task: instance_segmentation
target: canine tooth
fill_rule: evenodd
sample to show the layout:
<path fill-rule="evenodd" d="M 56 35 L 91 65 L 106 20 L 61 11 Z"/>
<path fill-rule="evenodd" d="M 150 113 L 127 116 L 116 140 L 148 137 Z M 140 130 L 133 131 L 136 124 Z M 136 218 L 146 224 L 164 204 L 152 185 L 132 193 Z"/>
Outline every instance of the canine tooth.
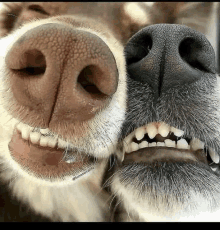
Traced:
<path fill-rule="evenodd" d="M 167 139 L 163 142 L 165 142 L 165 146 L 170 147 L 175 147 L 175 141 L 169 140 L 171 139 Z"/>
<path fill-rule="evenodd" d="M 138 144 L 134 142 L 132 142 L 130 146 L 131 146 L 131 151 L 134 152 L 132 151 L 137 151 L 139 148 Z"/>
<path fill-rule="evenodd" d="M 143 127 L 139 128 L 138 128 L 135 133 L 135 136 L 137 140 L 140 140 L 144 137 L 145 133 L 145 128 Z"/>
<path fill-rule="evenodd" d="M 130 145 L 126 143 L 125 142 L 124 147 L 126 153 L 130 153 L 131 151 Z"/>
<path fill-rule="evenodd" d="M 47 128 L 45 129 L 40 129 L 41 134 L 47 134 L 49 131 L 49 129 Z"/>
<path fill-rule="evenodd" d="M 158 132 L 158 131 L 154 124 L 152 123 L 148 125 L 146 126 L 148 127 L 146 127 L 149 138 L 152 139 L 155 137 Z"/>
<path fill-rule="evenodd" d="M 37 132 L 31 132 L 30 135 L 30 139 L 33 144 L 39 143 L 37 142 L 40 140 L 41 134 Z"/>
<path fill-rule="evenodd" d="M 177 148 L 182 149 L 189 149 L 189 147 L 190 147 L 185 139 L 181 139 L 177 141 Z"/>
<path fill-rule="evenodd" d="M 132 140 L 134 136 L 134 132 L 130 133 L 124 140 L 124 141 L 127 145 L 131 143 L 131 139 Z"/>
<path fill-rule="evenodd" d="M 149 143 L 149 147 L 153 147 L 157 146 L 157 143 L 155 142 L 151 142 L 153 143 Z"/>
<path fill-rule="evenodd" d="M 157 146 L 165 146 L 165 143 L 163 142 L 157 142 Z"/>
<path fill-rule="evenodd" d="M 215 151 L 213 148 L 209 148 L 209 154 L 214 163 L 218 164 L 219 162 L 219 156 Z"/>
<path fill-rule="evenodd" d="M 171 127 L 171 132 L 173 132 L 175 136 L 179 137 L 183 135 L 184 133 L 184 131 L 178 129 L 173 127 Z"/>
<path fill-rule="evenodd" d="M 203 149 L 204 147 L 204 143 L 198 139 L 197 138 L 193 138 L 190 143 L 190 146 L 193 151 L 195 151 L 199 149 Z"/>
<path fill-rule="evenodd" d="M 163 123 L 161 123 L 158 129 L 158 133 L 163 137 L 166 137 L 169 133 L 170 132 L 170 128 L 167 124 Z"/>
<path fill-rule="evenodd" d="M 52 148 L 54 148 L 55 147 L 57 143 L 57 139 L 55 138 L 48 138 L 48 144 L 47 145 Z"/>
<path fill-rule="evenodd" d="M 41 136 L 40 141 L 40 145 L 44 147 L 46 147 L 48 144 L 48 137 Z"/>
<path fill-rule="evenodd" d="M 144 148 L 148 147 L 148 142 L 146 141 L 144 141 L 139 144 L 139 148 Z"/>

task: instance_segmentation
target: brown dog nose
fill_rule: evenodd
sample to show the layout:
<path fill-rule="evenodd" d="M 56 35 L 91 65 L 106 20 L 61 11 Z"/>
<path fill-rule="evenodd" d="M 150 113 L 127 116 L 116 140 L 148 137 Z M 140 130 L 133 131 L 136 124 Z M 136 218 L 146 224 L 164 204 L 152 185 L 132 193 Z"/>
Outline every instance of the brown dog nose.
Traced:
<path fill-rule="evenodd" d="M 108 104 L 112 96 L 117 89 L 118 81 L 118 72 L 114 57 L 109 48 L 101 38 L 96 35 L 86 31 L 74 29 L 69 26 L 56 23 L 48 23 L 32 29 L 23 34 L 13 45 L 6 57 L 6 66 L 8 67 L 11 87 L 13 95 L 18 103 L 31 111 L 32 116 L 36 114 L 36 117 L 41 117 L 43 122 L 39 126 L 48 126 L 50 120 L 67 119 L 73 121 L 84 121 L 92 118 L 98 112 Z"/>

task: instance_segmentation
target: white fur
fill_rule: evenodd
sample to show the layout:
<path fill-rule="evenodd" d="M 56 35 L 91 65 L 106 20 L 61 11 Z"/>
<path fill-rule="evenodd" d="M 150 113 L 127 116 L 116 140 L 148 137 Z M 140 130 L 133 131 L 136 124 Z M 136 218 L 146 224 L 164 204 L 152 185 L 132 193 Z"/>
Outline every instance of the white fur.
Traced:
<path fill-rule="evenodd" d="M 149 17 L 146 11 L 143 9 L 141 7 L 138 2 L 127 2 L 129 3 L 125 3 L 124 7 L 125 13 L 126 14 L 130 17 L 133 22 L 138 24 L 141 25 L 147 25 L 145 24 L 149 23 Z M 152 7 L 153 4 L 150 4 L 151 2 L 150 3 L 149 1 L 149 5 L 145 3 L 146 5 L 147 6 Z"/>

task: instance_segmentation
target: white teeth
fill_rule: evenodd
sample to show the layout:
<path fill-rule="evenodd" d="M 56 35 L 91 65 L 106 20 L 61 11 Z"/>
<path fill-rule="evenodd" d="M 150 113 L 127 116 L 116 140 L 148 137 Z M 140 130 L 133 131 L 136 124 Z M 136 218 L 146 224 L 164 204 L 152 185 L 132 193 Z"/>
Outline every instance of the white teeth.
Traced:
<path fill-rule="evenodd" d="M 148 147 L 148 142 L 146 141 L 144 141 L 139 144 L 139 148 L 144 148 Z"/>
<path fill-rule="evenodd" d="M 133 142 L 131 144 L 131 151 L 137 151 L 139 148 L 137 143 Z"/>
<path fill-rule="evenodd" d="M 24 124 L 23 123 L 19 123 L 17 126 L 17 129 L 20 131 L 22 131 L 23 127 L 24 129 Z"/>
<path fill-rule="evenodd" d="M 190 148 L 194 151 L 198 150 L 199 149 L 204 149 L 204 143 L 198 139 L 197 138 L 193 138 L 190 143 Z"/>
<path fill-rule="evenodd" d="M 165 146 L 170 147 L 175 147 L 175 141 L 169 140 L 171 139 L 167 139 L 163 142 L 165 142 Z"/>
<path fill-rule="evenodd" d="M 49 133 L 49 129 L 47 128 L 45 129 L 40 129 L 40 131 L 42 134 L 46 134 Z"/>
<path fill-rule="evenodd" d="M 33 144 L 37 144 L 39 142 L 41 135 L 40 133 L 36 132 L 31 132 L 30 135 L 30 139 Z"/>
<path fill-rule="evenodd" d="M 48 137 L 41 136 L 40 141 L 40 145 L 44 147 L 48 146 Z"/>
<path fill-rule="evenodd" d="M 55 147 L 57 143 L 57 139 L 55 138 L 49 137 L 51 138 L 47 138 L 50 139 L 48 141 L 48 145 L 49 147 L 54 148 Z"/>
<path fill-rule="evenodd" d="M 55 148 L 58 144 L 58 148 L 66 149 L 64 148 L 67 147 L 68 143 L 67 142 L 57 138 L 58 137 L 50 136 L 44 136 L 41 134 L 45 134 L 50 133 L 49 129 L 40 129 L 40 132 L 33 131 L 34 129 L 34 128 L 28 125 L 24 124 L 20 122 L 16 127 L 21 133 L 21 135 L 23 139 L 31 141 L 34 144 L 38 144 L 43 147 L 47 147 Z M 37 130 L 36 128 L 35 130 Z"/>
<path fill-rule="evenodd" d="M 219 156 L 215 151 L 213 148 L 209 148 L 209 154 L 214 163 L 218 164 L 219 162 Z"/>
<path fill-rule="evenodd" d="M 165 143 L 163 142 L 157 142 L 157 146 L 165 146 Z"/>
<path fill-rule="evenodd" d="M 148 125 L 147 126 L 146 128 L 149 138 L 152 139 L 155 137 L 158 132 L 157 129 L 153 123 L 152 123 Z"/>
<path fill-rule="evenodd" d="M 157 143 L 155 142 L 151 142 L 153 143 L 149 143 L 149 147 L 153 147 L 157 146 Z"/>
<path fill-rule="evenodd" d="M 145 134 L 145 128 L 143 127 L 139 128 L 138 128 L 135 133 L 135 136 L 137 140 L 139 140 L 143 139 L 143 138 Z"/>
<path fill-rule="evenodd" d="M 22 138 L 26 140 L 28 140 L 31 132 L 33 130 L 26 125 L 24 126 L 23 127 L 21 133 L 22 134 Z"/>
<path fill-rule="evenodd" d="M 190 147 L 185 139 L 181 139 L 177 141 L 177 148 L 182 149 L 189 149 Z"/>
<path fill-rule="evenodd" d="M 171 132 L 173 132 L 175 136 L 179 137 L 183 135 L 184 133 L 184 131 L 177 129 L 173 127 L 171 127 Z"/>
<path fill-rule="evenodd" d="M 151 123 L 145 126 L 140 127 L 135 130 L 127 136 L 124 140 L 124 149 L 126 153 L 129 153 L 133 151 L 136 151 L 141 148 L 151 147 L 155 146 L 159 146 L 176 147 L 176 142 L 169 139 L 168 139 L 163 142 L 157 142 L 149 143 L 145 140 L 138 144 L 134 142 L 133 141 L 134 136 L 138 141 L 142 140 L 144 138 L 145 134 L 148 134 L 148 137 L 151 139 L 155 138 L 156 135 L 159 134 L 163 137 L 167 137 L 170 131 L 174 133 L 175 136 L 179 137 L 183 135 L 184 131 L 177 129 L 166 124 L 162 122 L 160 122 L 160 123 L 157 130 L 157 126 L 155 123 Z M 189 149 L 189 145 L 188 144 L 185 140 L 181 140 L 178 144 L 178 148 Z M 59 143 L 58 141 L 58 145 L 59 147 Z"/>
<path fill-rule="evenodd" d="M 163 137 L 165 137 L 169 134 L 170 130 L 169 126 L 167 124 L 163 123 L 162 122 L 158 129 L 158 133 Z"/>

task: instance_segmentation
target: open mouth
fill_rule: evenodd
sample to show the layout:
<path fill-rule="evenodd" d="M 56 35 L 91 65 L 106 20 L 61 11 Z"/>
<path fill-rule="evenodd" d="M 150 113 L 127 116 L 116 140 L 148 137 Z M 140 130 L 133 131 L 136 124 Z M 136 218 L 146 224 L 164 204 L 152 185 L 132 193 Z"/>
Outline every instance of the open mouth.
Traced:
<path fill-rule="evenodd" d="M 184 137 L 184 131 L 178 129 L 161 122 L 159 123 L 151 123 L 145 126 L 140 127 L 136 129 L 125 138 L 123 142 L 124 150 L 125 154 L 123 164 L 135 162 L 151 162 L 155 161 L 180 162 L 190 162 L 194 161 L 201 162 L 208 164 L 213 171 L 220 172 L 218 165 L 219 165 L 219 156 L 214 149 L 207 146 L 200 140 L 196 138 L 192 138 Z"/>
<path fill-rule="evenodd" d="M 9 144 L 9 149 L 12 157 L 22 168 L 25 171 L 30 175 L 34 175 L 35 177 L 47 180 L 64 180 L 69 179 L 73 180 L 90 171 L 94 168 L 95 159 L 85 154 L 79 153 L 76 150 L 74 151 L 70 144 L 54 135 L 47 129 L 34 128 L 28 125 L 24 124 L 20 122 L 15 128 L 12 138 Z"/>

